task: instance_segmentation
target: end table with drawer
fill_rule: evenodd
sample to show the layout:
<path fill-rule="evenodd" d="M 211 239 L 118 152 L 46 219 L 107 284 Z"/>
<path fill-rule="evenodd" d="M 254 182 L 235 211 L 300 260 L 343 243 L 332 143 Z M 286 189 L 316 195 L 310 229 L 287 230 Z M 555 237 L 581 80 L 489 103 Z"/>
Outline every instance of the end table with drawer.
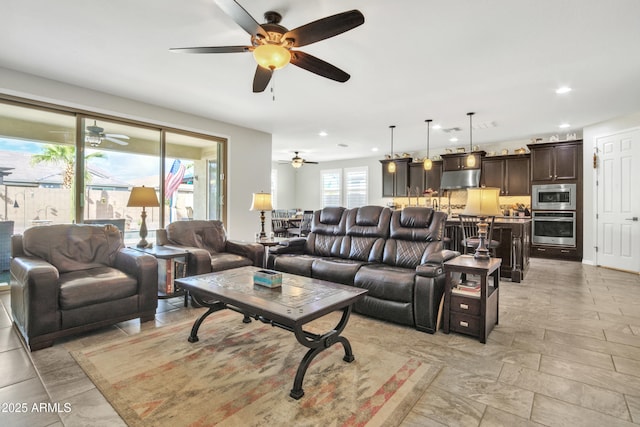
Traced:
<path fill-rule="evenodd" d="M 444 263 L 444 269 L 446 276 L 443 319 L 443 332 L 447 334 L 452 331 L 473 336 L 479 339 L 481 343 L 485 343 L 489 334 L 498 322 L 499 300 L 499 282 L 501 258 L 491 258 L 487 260 L 477 260 L 471 255 L 461 255 Z M 458 283 L 470 283 L 469 277 L 479 277 L 479 292 L 469 292 L 461 291 L 456 287 Z"/>

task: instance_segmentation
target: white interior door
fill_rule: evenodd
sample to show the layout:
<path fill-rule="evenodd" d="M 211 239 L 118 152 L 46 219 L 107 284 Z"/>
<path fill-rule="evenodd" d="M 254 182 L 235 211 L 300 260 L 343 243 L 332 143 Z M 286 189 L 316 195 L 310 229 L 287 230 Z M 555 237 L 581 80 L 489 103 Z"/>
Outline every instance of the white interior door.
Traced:
<path fill-rule="evenodd" d="M 597 264 L 606 267 L 636 272 L 640 272 L 640 192 L 638 188 L 640 181 L 640 129 L 597 138 L 596 146 L 598 151 L 597 185 L 597 249 L 596 258 Z"/>

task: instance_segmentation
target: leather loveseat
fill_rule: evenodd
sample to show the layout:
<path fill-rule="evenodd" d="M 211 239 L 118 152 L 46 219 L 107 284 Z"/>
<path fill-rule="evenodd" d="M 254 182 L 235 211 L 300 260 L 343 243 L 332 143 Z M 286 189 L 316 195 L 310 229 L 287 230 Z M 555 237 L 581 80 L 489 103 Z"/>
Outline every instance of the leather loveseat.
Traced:
<path fill-rule="evenodd" d="M 458 252 L 444 250 L 442 241 L 447 214 L 423 207 L 410 207 L 397 212 L 381 206 L 366 206 L 349 210 L 339 207 L 330 207 L 314 212 L 310 235 L 305 239 L 295 239 L 270 249 L 268 259 L 268 267 L 277 270 L 363 288 L 369 291 L 364 298 L 355 304 L 354 311 L 365 315 L 414 327 L 420 331 L 435 333 L 439 306 L 444 291 L 445 277 L 442 264 L 447 260 L 457 256 Z"/>
<path fill-rule="evenodd" d="M 183 249 L 189 251 L 187 270 L 187 275 L 189 276 L 219 271 L 245 266 L 253 265 L 262 267 L 264 263 L 264 248 L 261 244 L 255 243 L 236 242 L 227 239 L 226 231 L 222 222 L 217 220 L 195 220 L 191 221 L 178 221 L 168 224 L 165 229 L 156 230 L 156 244 Z"/>
<path fill-rule="evenodd" d="M 115 323 L 139 317 L 142 322 L 154 319 L 157 306 L 158 272 L 156 258 L 133 249 L 124 248 L 120 230 L 112 225 L 99 226 L 91 225 L 58 224 L 28 228 L 22 235 L 13 235 L 11 242 L 11 306 L 14 323 L 31 351 L 51 346 L 55 339 Z"/>

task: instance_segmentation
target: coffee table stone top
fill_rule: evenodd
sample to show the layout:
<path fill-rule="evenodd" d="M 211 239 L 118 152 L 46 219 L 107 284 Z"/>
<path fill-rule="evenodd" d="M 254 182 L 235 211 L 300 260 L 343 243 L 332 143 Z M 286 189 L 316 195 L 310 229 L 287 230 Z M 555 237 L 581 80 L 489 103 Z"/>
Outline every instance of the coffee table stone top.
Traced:
<path fill-rule="evenodd" d="M 248 266 L 234 269 L 200 275 L 177 280 L 180 285 L 186 287 L 193 292 L 201 291 L 205 295 L 209 294 L 218 297 L 230 304 L 243 303 L 258 306 L 271 312 L 282 314 L 290 318 L 303 317 L 308 313 L 320 311 L 326 312 L 336 304 L 344 305 L 345 300 L 355 302 L 367 290 L 325 281 L 286 273 L 282 273 L 282 286 L 278 288 L 271 288 L 254 284 L 253 277 L 255 272 L 263 269 L 252 266 Z"/>

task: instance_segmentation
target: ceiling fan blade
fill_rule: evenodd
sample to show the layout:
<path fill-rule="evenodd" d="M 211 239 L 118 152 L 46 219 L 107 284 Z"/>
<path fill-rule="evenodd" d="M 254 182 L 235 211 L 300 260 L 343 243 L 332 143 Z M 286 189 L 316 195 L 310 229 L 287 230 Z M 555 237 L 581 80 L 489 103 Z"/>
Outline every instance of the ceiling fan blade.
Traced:
<path fill-rule="evenodd" d="M 217 6 L 221 9 L 237 23 L 241 27 L 248 33 L 253 36 L 260 36 L 264 38 L 268 38 L 267 33 L 261 25 L 257 23 L 253 17 L 239 4 L 233 0 L 214 0 Z"/>
<path fill-rule="evenodd" d="M 292 56 L 291 63 L 299 67 L 316 74 L 339 82 L 345 82 L 349 80 L 350 75 L 338 68 L 318 58 L 300 51 L 291 51 Z"/>
<path fill-rule="evenodd" d="M 176 48 L 172 48 L 168 49 L 172 52 L 183 53 L 197 53 L 201 54 L 216 53 L 230 53 L 247 52 L 251 50 L 251 46 L 220 46 L 216 47 L 196 47 Z"/>
<path fill-rule="evenodd" d="M 266 88 L 270 81 L 272 74 L 272 70 L 258 66 L 257 65 L 253 83 L 253 93 L 263 92 Z"/>
<path fill-rule="evenodd" d="M 319 164 L 319 163 L 314 161 L 310 161 L 304 160 L 303 163 L 308 164 Z"/>
<path fill-rule="evenodd" d="M 299 47 L 332 37 L 352 29 L 364 23 L 364 17 L 360 11 L 355 10 L 341 13 L 320 19 L 294 29 L 289 31 L 282 36 L 283 39 L 293 39 L 293 47 Z"/>
<path fill-rule="evenodd" d="M 128 142 L 117 139 L 110 136 L 105 136 L 104 139 L 120 145 L 128 145 Z"/>
<path fill-rule="evenodd" d="M 122 134 L 114 134 L 108 133 L 103 136 L 108 137 L 122 139 L 126 139 L 126 140 L 130 139 L 129 136 Z"/>

